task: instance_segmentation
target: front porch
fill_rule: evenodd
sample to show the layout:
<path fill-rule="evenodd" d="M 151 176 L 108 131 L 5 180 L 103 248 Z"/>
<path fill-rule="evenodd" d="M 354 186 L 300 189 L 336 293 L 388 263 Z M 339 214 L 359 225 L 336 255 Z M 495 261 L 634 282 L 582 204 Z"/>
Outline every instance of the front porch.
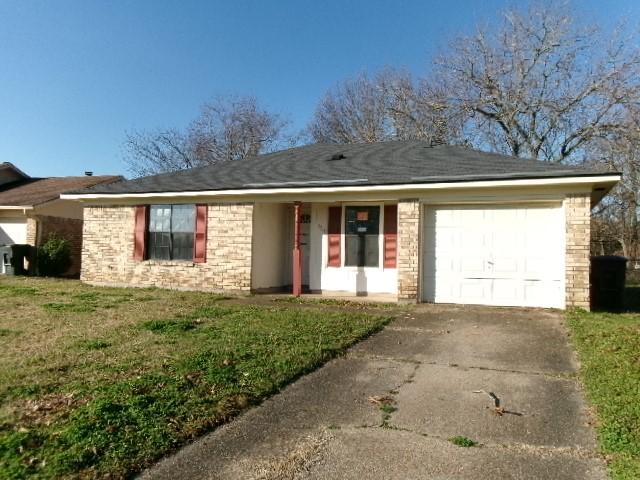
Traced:
<path fill-rule="evenodd" d="M 397 300 L 398 285 L 397 250 L 398 203 L 382 202 L 321 202 L 255 203 L 253 215 L 253 232 L 251 290 L 257 293 L 285 293 L 312 298 L 366 299 L 370 301 L 392 302 Z"/>

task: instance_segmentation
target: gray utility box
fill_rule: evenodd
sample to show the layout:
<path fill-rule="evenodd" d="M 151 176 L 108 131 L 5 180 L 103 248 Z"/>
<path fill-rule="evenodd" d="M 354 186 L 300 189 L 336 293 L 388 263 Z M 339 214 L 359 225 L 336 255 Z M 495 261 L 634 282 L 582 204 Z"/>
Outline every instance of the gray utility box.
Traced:
<path fill-rule="evenodd" d="M 626 270 L 627 258 L 620 256 L 597 256 L 591 258 L 591 306 L 592 310 L 621 311 L 624 307 L 624 297 Z"/>
<path fill-rule="evenodd" d="M 1 273 L 7 275 L 14 275 L 14 269 L 12 265 L 12 250 L 11 246 L 0 246 L 0 258 L 2 262 L 1 269 L 2 267 Z"/>
<path fill-rule="evenodd" d="M 2 263 L 1 267 L 2 269 L 1 273 L 7 275 L 26 275 L 29 273 L 25 265 L 25 261 L 28 261 L 30 271 L 35 264 L 36 250 L 33 246 L 26 244 L 12 244 L 14 245 L 0 246 L 0 259 Z"/>

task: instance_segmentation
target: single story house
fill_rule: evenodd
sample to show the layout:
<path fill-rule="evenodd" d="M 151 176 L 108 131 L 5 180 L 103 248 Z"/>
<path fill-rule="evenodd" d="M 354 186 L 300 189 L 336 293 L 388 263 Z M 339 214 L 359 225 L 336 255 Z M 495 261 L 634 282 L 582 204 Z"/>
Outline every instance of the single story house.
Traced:
<path fill-rule="evenodd" d="M 0 166 L 0 245 L 27 244 L 39 247 L 52 233 L 66 239 L 70 242 L 72 250 L 72 264 L 67 272 L 68 275 L 78 275 L 80 271 L 83 207 L 78 202 L 60 199 L 60 195 L 65 192 L 121 180 L 121 176 L 78 176 L 37 178 L 31 177 L 10 162 L 2 162 Z"/>
<path fill-rule="evenodd" d="M 84 204 L 82 279 L 93 284 L 161 287 L 241 292 L 284 290 L 383 296 L 405 302 L 432 302 L 564 308 L 568 306 L 589 307 L 590 210 L 621 179 L 619 174 L 523 159 L 454 146 L 435 146 L 419 141 L 392 141 L 372 144 L 303 146 L 243 160 L 103 185 L 63 196 L 67 200 L 78 200 Z"/>

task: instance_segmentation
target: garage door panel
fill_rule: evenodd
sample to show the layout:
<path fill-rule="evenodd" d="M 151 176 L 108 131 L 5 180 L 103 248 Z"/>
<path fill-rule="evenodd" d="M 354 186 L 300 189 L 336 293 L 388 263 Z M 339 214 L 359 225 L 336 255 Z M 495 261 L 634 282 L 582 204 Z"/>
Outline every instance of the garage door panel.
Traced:
<path fill-rule="evenodd" d="M 523 282 L 515 282 L 510 279 L 495 279 L 492 286 L 493 290 L 491 293 L 491 303 L 500 305 L 515 304 L 519 304 L 523 296 Z"/>
<path fill-rule="evenodd" d="M 436 249 L 447 249 L 459 244 L 459 232 L 457 229 L 447 228 L 442 228 L 435 231 L 435 240 L 434 244 Z"/>
<path fill-rule="evenodd" d="M 524 264 L 523 275 L 524 279 L 538 279 L 561 280 L 561 278 L 558 274 L 557 264 L 555 266 L 551 260 L 545 257 L 540 257 L 532 256 L 523 260 Z"/>
<path fill-rule="evenodd" d="M 501 258 L 497 258 L 493 260 L 493 268 L 492 273 L 497 276 L 506 275 L 517 275 L 521 268 L 519 264 L 520 259 L 513 257 L 505 257 Z"/>
<path fill-rule="evenodd" d="M 481 256 L 465 256 L 460 257 L 460 272 L 463 277 L 475 277 L 482 276 L 486 271 L 486 264 L 487 262 L 485 258 Z"/>
<path fill-rule="evenodd" d="M 423 275 L 423 298 L 428 301 L 452 303 L 474 303 L 494 305 L 513 305 L 555 307 L 564 307 L 564 219 L 561 205 L 553 206 L 483 206 L 426 208 L 425 217 Z"/>
<path fill-rule="evenodd" d="M 546 282 L 542 281 L 525 281 L 524 286 L 524 290 L 525 306 L 538 306 L 547 302 L 551 298 L 556 298 L 562 295 L 562 281 L 550 281 Z"/>
<path fill-rule="evenodd" d="M 460 297 L 468 299 L 471 301 L 480 300 L 487 297 L 491 287 L 489 279 L 462 279 L 460 283 L 460 288 L 458 294 Z"/>

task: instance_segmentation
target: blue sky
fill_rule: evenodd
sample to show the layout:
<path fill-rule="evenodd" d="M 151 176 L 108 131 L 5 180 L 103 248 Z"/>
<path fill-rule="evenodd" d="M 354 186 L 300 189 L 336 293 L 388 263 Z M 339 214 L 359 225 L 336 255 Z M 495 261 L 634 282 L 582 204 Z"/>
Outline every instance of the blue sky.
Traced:
<path fill-rule="evenodd" d="M 121 1 L 58 0 L 54 1 L 0 0 L 0 161 L 10 161 L 34 176 L 80 175 L 87 169 L 99 174 L 126 174 L 121 148 L 126 130 L 184 126 L 198 113 L 200 104 L 218 94 L 255 95 L 269 108 L 284 114 L 297 129 L 305 126 L 322 94 L 341 79 L 389 65 L 405 68 L 419 74 L 428 70 L 431 57 L 455 34 L 471 31 L 477 23 L 490 21 L 502 8 L 515 3 L 495 0 L 406 1 L 359 0 L 215 1 Z M 619 20 L 640 24 L 640 2 L 633 0 L 577 0 L 572 3 L 581 16 L 609 27 Z"/>

